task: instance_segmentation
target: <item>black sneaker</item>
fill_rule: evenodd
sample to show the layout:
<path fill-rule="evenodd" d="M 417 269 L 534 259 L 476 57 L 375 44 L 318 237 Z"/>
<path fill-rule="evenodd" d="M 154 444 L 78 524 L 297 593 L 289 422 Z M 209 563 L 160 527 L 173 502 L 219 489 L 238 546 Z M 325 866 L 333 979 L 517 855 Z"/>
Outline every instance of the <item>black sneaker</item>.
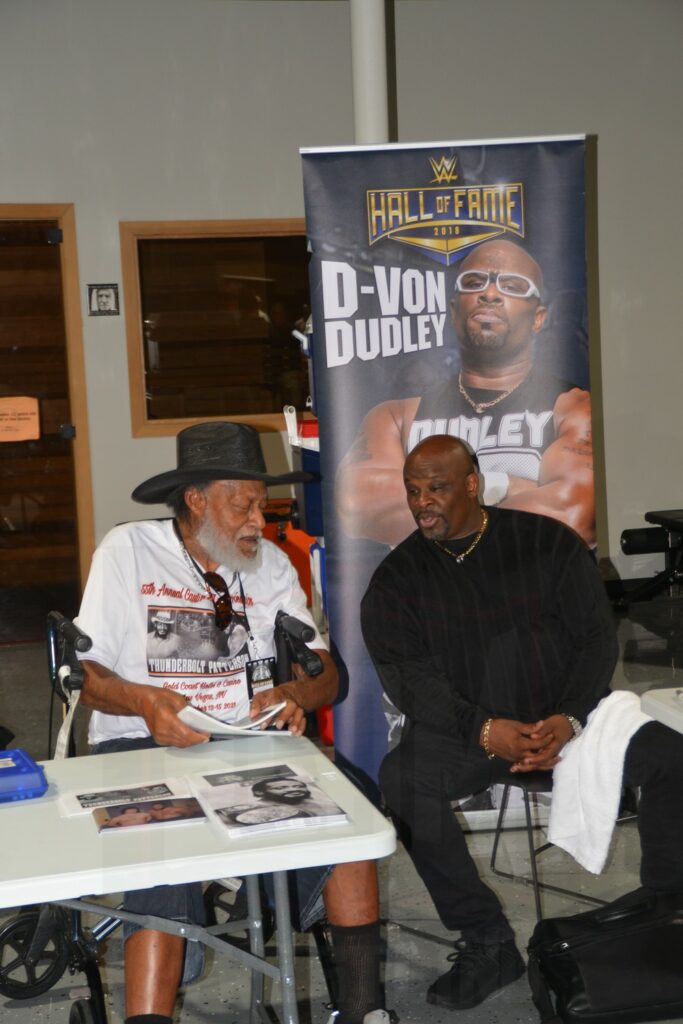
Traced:
<path fill-rule="evenodd" d="M 455 1010 L 471 1008 L 479 1004 L 491 994 L 518 979 L 525 971 L 525 965 L 513 939 L 503 943 L 485 944 L 466 942 L 462 939 L 455 942 L 456 950 L 447 958 L 454 962 L 451 969 L 430 986 L 427 993 L 427 1003 Z"/>

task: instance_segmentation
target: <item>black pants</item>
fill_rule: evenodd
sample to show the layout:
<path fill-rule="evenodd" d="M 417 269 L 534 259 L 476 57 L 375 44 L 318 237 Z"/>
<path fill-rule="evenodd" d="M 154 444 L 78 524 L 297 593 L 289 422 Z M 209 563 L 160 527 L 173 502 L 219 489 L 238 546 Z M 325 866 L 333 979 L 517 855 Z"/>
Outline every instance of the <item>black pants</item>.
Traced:
<path fill-rule="evenodd" d="M 383 761 L 380 771 L 380 785 L 398 832 L 432 898 L 444 926 L 460 933 L 465 940 L 480 942 L 504 941 L 514 936 L 497 897 L 481 880 L 450 802 L 509 779 L 509 764 L 497 758 L 489 760 L 480 748 L 472 749 L 456 738 L 447 737 L 415 724 Z M 641 839 L 641 883 L 650 888 L 683 891 L 683 735 L 652 721 L 641 728 L 629 743 L 624 768 L 624 784 L 641 788 L 639 827 Z"/>

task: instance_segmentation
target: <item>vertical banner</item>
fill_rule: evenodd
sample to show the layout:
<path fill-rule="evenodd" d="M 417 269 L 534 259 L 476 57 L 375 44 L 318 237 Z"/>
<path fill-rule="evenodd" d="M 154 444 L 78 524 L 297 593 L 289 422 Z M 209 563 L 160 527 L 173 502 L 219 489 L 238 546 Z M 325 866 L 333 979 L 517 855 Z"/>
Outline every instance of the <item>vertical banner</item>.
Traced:
<path fill-rule="evenodd" d="M 343 699 L 335 708 L 335 749 L 373 779 L 400 719 L 385 700 L 361 639 L 359 604 L 374 569 L 388 551 L 416 528 L 406 505 L 401 472 L 406 453 L 431 433 L 448 433 L 466 439 L 479 456 L 483 502 L 551 515 L 569 524 L 593 546 L 595 530 L 588 361 L 584 203 L 584 137 L 302 151 L 307 231 L 311 252 L 312 351 L 315 407 L 319 421 L 330 636 L 343 669 Z"/>

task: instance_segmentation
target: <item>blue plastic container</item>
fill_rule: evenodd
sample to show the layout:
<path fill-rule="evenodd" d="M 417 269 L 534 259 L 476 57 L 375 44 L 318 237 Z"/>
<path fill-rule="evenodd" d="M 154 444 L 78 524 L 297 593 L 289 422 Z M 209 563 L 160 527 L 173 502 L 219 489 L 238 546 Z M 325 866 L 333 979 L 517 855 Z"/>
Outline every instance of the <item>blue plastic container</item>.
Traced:
<path fill-rule="evenodd" d="M 22 749 L 0 750 L 0 802 L 5 802 L 35 798 L 43 795 L 47 791 L 48 786 L 43 769 Z"/>

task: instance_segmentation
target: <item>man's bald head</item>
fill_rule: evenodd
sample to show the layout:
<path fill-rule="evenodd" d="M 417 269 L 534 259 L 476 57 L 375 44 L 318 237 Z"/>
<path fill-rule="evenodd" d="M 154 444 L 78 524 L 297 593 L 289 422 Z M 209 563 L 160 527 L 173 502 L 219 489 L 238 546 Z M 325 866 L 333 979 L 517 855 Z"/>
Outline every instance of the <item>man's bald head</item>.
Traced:
<path fill-rule="evenodd" d="M 538 297 L 543 291 L 543 278 L 541 269 L 534 259 L 519 246 L 508 240 L 493 240 L 479 245 L 460 263 L 455 295 L 451 303 L 451 313 L 460 348 L 463 366 L 474 371 L 490 367 L 506 368 L 528 362 L 531 358 L 534 335 L 540 331 L 545 321 L 547 311 Z M 480 284 L 463 280 L 463 275 L 473 275 L 479 278 Z"/>
<path fill-rule="evenodd" d="M 476 457 L 462 440 L 448 435 L 434 435 L 420 442 L 409 454 L 404 465 L 404 481 L 409 508 L 423 536 L 430 540 L 440 541 L 463 537 L 479 530 L 482 522 L 478 496 L 479 479 L 475 466 Z"/>
<path fill-rule="evenodd" d="M 439 434 L 425 438 L 414 447 L 405 459 L 404 468 L 404 476 L 411 470 L 415 460 L 435 458 L 453 460 L 453 465 L 459 469 L 466 467 L 466 473 L 478 472 L 478 460 L 476 455 L 466 443 L 459 438 L 445 434 Z"/>

